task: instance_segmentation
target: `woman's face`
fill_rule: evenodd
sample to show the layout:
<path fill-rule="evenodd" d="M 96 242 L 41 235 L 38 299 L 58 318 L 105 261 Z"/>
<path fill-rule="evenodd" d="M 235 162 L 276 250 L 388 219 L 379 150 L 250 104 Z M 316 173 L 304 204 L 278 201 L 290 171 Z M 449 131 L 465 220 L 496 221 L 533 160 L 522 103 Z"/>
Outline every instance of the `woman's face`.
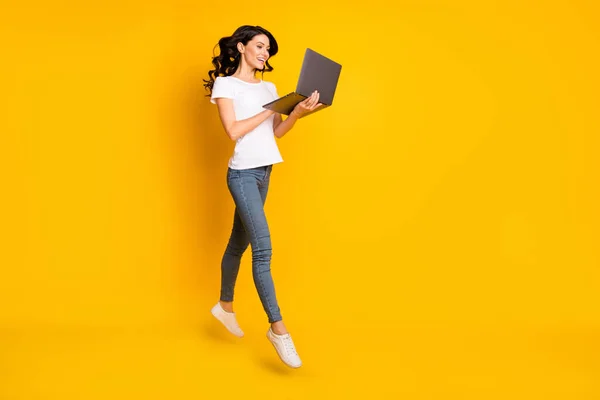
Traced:
<path fill-rule="evenodd" d="M 265 68 L 266 62 L 269 57 L 269 53 L 268 50 L 270 46 L 269 40 L 267 36 L 263 34 L 260 34 L 253 37 L 246 45 L 243 50 L 243 58 L 250 68 L 258 70 L 262 70 Z"/>

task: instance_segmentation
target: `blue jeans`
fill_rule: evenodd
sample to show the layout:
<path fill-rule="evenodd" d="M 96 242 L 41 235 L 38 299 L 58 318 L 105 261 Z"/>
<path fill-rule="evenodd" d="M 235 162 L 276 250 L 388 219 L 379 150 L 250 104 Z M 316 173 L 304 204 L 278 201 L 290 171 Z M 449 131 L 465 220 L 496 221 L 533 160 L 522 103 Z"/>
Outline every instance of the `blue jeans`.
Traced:
<path fill-rule="evenodd" d="M 282 320 L 276 296 L 270 267 L 272 252 L 270 233 L 264 210 L 264 205 L 267 197 L 272 165 L 242 170 L 228 169 L 227 176 L 228 187 L 235 203 L 235 211 L 231 235 L 226 249 L 222 259 L 221 270 L 221 287 L 220 300 L 226 302 L 233 301 L 235 285 L 242 256 L 250 243 L 252 251 L 252 270 L 254 282 L 264 309 L 270 323 Z"/>

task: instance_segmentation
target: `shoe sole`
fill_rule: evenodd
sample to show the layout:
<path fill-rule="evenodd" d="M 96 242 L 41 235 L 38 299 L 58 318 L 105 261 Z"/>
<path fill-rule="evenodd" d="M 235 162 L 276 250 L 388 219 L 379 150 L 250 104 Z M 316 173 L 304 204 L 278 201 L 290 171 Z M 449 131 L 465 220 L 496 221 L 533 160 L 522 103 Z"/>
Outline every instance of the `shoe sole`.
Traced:
<path fill-rule="evenodd" d="M 291 365 L 286 362 L 281 355 L 279 351 L 275 345 L 272 341 L 268 332 L 267 335 L 268 340 L 274 348 L 278 356 L 283 363 L 287 366 L 291 368 L 296 369 L 300 368 L 302 366 L 302 362 L 300 365 L 296 366 Z"/>
<path fill-rule="evenodd" d="M 215 313 L 214 309 L 211 309 L 211 313 L 214 318 L 224 327 L 226 328 L 227 332 L 228 332 L 234 336 L 240 338 L 244 337 L 244 333 L 240 336 L 228 329 L 226 325 L 219 319 Z"/>

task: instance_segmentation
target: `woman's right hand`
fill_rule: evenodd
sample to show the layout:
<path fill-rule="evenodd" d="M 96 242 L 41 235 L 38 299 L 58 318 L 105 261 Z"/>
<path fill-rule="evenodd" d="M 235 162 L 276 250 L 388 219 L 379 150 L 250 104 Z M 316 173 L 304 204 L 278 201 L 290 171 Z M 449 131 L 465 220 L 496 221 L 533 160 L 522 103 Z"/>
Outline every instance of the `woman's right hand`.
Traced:
<path fill-rule="evenodd" d="M 313 111 L 324 104 L 318 102 L 320 94 L 316 90 L 311 94 L 312 95 L 301 102 L 297 104 L 292 112 L 295 116 L 299 118 L 308 113 Z"/>

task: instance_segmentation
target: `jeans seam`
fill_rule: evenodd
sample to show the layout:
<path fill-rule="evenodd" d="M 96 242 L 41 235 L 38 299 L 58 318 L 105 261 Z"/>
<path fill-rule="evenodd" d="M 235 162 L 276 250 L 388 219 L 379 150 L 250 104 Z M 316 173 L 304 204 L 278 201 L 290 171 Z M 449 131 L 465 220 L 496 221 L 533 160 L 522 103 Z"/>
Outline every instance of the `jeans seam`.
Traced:
<path fill-rule="evenodd" d="M 240 190 L 243 203 L 245 208 L 246 208 L 246 212 L 249 217 L 249 222 L 251 226 L 253 236 L 256 237 L 256 231 L 254 226 L 254 222 L 251 214 L 250 209 L 244 189 L 243 178 L 242 180 L 240 176 L 239 184 L 240 182 Z"/>
<path fill-rule="evenodd" d="M 258 236 L 255 228 L 253 219 L 244 189 L 243 179 L 240 177 L 239 181 L 240 185 L 240 189 L 242 200 L 247 213 L 249 222 L 251 226 L 253 236 L 255 239 L 256 245 L 256 249 L 253 249 L 253 251 L 261 251 L 258 244 Z M 261 292 L 265 293 L 265 300 L 267 304 L 266 310 L 269 320 L 272 320 L 273 316 L 272 317 L 271 309 L 272 305 L 268 294 L 266 293 L 263 281 L 260 272 L 257 267 L 256 276 L 257 274 L 257 281 L 260 286 Z"/>

